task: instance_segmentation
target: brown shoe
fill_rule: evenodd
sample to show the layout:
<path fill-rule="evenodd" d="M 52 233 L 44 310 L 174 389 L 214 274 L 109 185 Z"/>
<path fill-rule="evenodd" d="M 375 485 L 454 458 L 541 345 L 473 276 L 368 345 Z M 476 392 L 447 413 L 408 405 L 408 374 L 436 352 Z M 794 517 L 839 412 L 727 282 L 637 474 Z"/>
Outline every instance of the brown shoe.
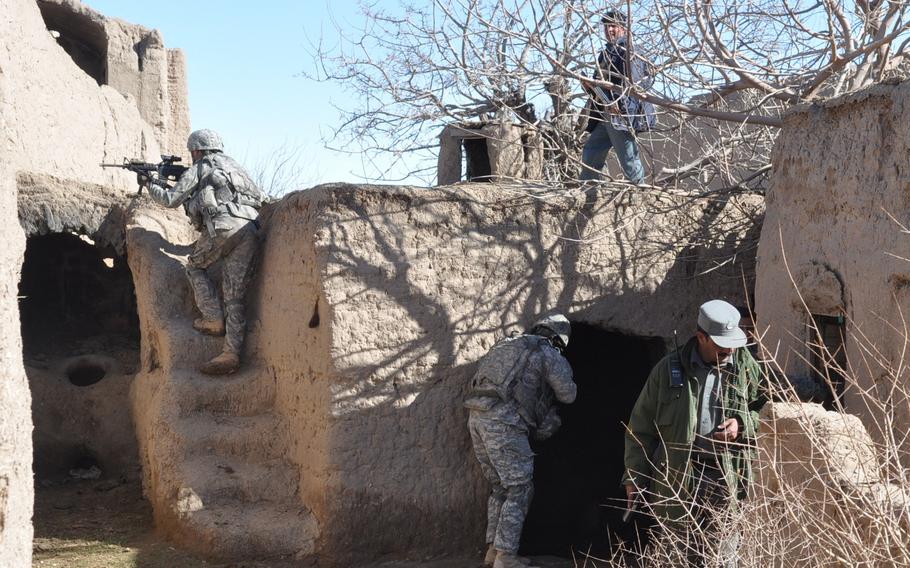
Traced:
<path fill-rule="evenodd" d="M 224 352 L 201 366 L 199 370 L 204 374 L 213 375 L 226 375 L 237 371 L 240 365 L 240 361 L 237 354 L 228 352 Z"/>
<path fill-rule="evenodd" d="M 204 334 L 214 336 L 223 336 L 225 333 L 225 325 L 223 320 L 200 318 L 196 318 L 193 323 L 193 328 L 198 331 Z"/>

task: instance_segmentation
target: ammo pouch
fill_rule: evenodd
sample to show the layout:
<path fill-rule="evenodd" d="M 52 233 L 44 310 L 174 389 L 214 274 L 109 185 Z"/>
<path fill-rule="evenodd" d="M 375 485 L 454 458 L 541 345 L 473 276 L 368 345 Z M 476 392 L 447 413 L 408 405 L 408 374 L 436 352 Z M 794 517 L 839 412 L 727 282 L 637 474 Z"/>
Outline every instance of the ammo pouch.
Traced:
<path fill-rule="evenodd" d="M 522 335 L 517 337 L 503 339 L 496 343 L 481 360 L 469 386 L 469 391 L 463 404 L 466 408 L 478 410 L 488 410 L 502 402 L 517 402 L 520 414 L 524 413 L 521 405 L 522 393 L 516 392 L 527 367 L 530 355 L 540 348 L 541 338 L 530 335 Z M 536 423 L 530 419 L 531 424 Z"/>
<path fill-rule="evenodd" d="M 235 202 L 227 202 L 220 206 L 219 209 L 224 208 L 225 212 L 233 217 L 256 222 L 258 217 L 252 216 L 252 217 L 247 213 Z"/>
<path fill-rule="evenodd" d="M 213 169 L 205 176 L 201 176 L 203 162 L 200 162 L 200 187 L 209 184 L 214 190 L 219 212 L 238 218 L 255 222 L 258 215 L 243 210 L 248 207 L 258 212 L 265 198 L 262 192 L 239 165 L 231 158 L 219 153 L 202 158 L 208 166 Z"/>

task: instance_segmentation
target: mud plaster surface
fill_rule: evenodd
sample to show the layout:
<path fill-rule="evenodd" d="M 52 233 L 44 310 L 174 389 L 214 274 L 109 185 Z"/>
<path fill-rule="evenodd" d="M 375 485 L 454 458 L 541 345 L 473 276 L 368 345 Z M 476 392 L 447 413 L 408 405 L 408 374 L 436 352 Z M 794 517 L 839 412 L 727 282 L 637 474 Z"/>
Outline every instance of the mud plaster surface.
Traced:
<path fill-rule="evenodd" d="M 320 520 L 322 555 L 343 558 L 378 551 L 408 556 L 424 550 L 457 555 L 479 543 L 486 492 L 472 457 L 460 401 L 474 362 L 498 336 L 531 322 L 541 310 L 563 310 L 573 320 L 640 336 L 672 337 L 674 328 L 690 334 L 698 304 L 710 297 L 725 297 L 738 304 L 743 296 L 742 273 L 749 274 L 757 223 L 742 212 L 761 210 L 747 199 L 725 204 L 680 201 L 654 195 L 633 196 L 620 204 L 610 191 L 529 196 L 526 188 L 470 184 L 431 190 L 402 187 L 327 185 L 293 195 L 278 203 L 268 223 L 259 280 L 254 293 L 252 350 L 274 374 L 277 388 L 276 407 L 291 431 L 290 458 L 300 469 L 300 497 Z"/>
<path fill-rule="evenodd" d="M 905 346 L 902 336 L 905 316 L 910 312 L 910 239 L 903 228 L 910 224 L 910 130 L 910 82 L 878 85 L 819 107 L 804 107 L 789 115 L 773 153 L 773 173 L 757 264 L 756 300 L 759 329 L 769 329 L 764 341 L 789 375 L 810 375 L 807 341 L 818 342 L 808 326 L 809 314 L 846 316 L 846 357 L 860 388 L 869 388 L 892 400 L 900 424 L 910 419 L 902 393 L 886 394 L 895 381 L 891 369 L 900 369 Z M 880 438 L 856 388 L 846 392 L 847 411 L 860 413 L 874 438 Z M 881 352 L 881 356 L 870 357 L 871 351 Z M 901 379 L 900 390 L 909 386 Z"/>
<path fill-rule="evenodd" d="M 542 310 L 561 309 L 573 320 L 619 332 L 650 337 L 672 337 L 674 328 L 690 334 L 697 307 L 706 297 L 743 298 L 743 273 L 748 274 L 761 204 L 742 198 L 720 203 L 648 194 L 632 196 L 604 188 L 586 193 L 535 194 L 533 188 L 484 185 L 429 190 L 405 187 L 329 185 L 290 195 L 265 213 L 260 271 L 249 293 L 246 369 L 224 382 L 194 376 L 194 369 L 220 345 L 191 331 L 192 306 L 183 279 L 181 255 L 192 236 L 178 216 L 142 207 L 130 213 L 127 249 L 136 285 L 143 339 L 141 369 L 132 395 L 147 491 L 158 521 L 170 533 L 211 554 L 254 554 L 280 537 L 281 549 L 328 566 L 358 565 L 380 558 L 407 560 L 480 554 L 486 489 L 471 453 L 460 401 L 473 364 L 497 337 L 530 323 Z M 203 519 L 220 511 L 256 511 L 244 501 L 256 497 L 273 520 L 297 511 L 283 526 L 258 525 L 238 538 Z M 223 480 L 216 471 L 229 463 L 233 479 Z M 263 471 L 255 483 L 244 481 L 246 472 Z M 247 513 L 231 516 L 239 527 Z"/>

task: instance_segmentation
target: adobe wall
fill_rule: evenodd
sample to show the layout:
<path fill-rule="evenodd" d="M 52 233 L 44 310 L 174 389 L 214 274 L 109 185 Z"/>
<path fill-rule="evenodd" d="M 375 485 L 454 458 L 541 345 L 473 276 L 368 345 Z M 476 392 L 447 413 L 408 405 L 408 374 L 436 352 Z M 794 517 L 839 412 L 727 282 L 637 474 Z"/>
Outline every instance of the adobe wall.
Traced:
<path fill-rule="evenodd" d="M 538 194 L 531 187 L 467 184 L 452 188 L 427 189 L 385 186 L 327 185 L 290 195 L 276 205 L 267 226 L 248 348 L 277 378 L 276 411 L 284 416 L 292 436 L 289 458 L 300 467 L 300 499 L 317 517 L 321 531 L 317 547 L 322 562 L 344 564 L 383 555 L 412 558 L 474 551 L 482 540 L 485 488 L 472 455 L 460 401 L 475 362 L 496 339 L 529 323 L 544 310 L 564 310 L 572 320 L 635 335 L 671 338 L 677 329 L 682 341 L 691 335 L 699 303 L 713 296 L 743 302 L 743 273 L 748 282 L 758 225 L 743 212 L 760 213 L 760 203 L 750 198 L 694 202 L 662 193 L 619 198 L 609 192 Z"/>
<path fill-rule="evenodd" d="M 15 218 L 16 189 L 14 176 L 4 161 L 6 147 L 0 144 L 0 211 L 3 219 L 0 223 L 0 317 L 0 415 L 0 511 L 0 566 L 11 568 L 27 568 L 31 566 L 33 493 L 32 470 L 32 423 L 30 409 L 31 397 L 22 362 L 22 345 L 19 332 L 18 293 L 17 287 L 25 242 L 24 235 Z M 0 131 L 5 126 L 0 116 Z"/>
<path fill-rule="evenodd" d="M 4 0 L 3 36 L 17 41 L 0 43 L 0 66 L 3 70 L 4 87 L 0 94 L 0 112 L 6 124 L 5 139 L 9 149 L 6 159 L 15 173 L 33 179 L 39 178 L 46 192 L 64 196 L 82 188 L 93 190 L 100 184 L 124 196 L 135 192 L 135 175 L 118 169 L 101 169 L 100 162 L 120 163 L 127 156 L 157 162 L 163 150 L 183 154 L 189 126 L 183 54 L 164 49 L 159 33 L 106 18 L 75 0 Z M 64 42 L 69 34 L 94 46 L 81 56 Z M 101 71 L 84 61 L 93 61 Z M 136 46 L 143 46 L 137 56 Z"/>
<path fill-rule="evenodd" d="M 910 81 L 873 86 L 858 93 L 794 111 L 787 118 L 773 154 L 773 183 L 767 198 L 767 210 L 758 253 L 756 299 L 759 328 L 768 328 L 765 342 L 791 378 L 808 375 L 809 315 L 846 315 L 847 357 L 859 384 L 846 394 L 847 411 L 864 414 L 871 432 L 877 436 L 857 390 L 868 387 L 897 410 L 899 423 L 908 420 L 904 393 L 890 393 L 891 388 L 908 389 L 903 373 L 906 332 L 904 321 L 910 309 L 910 240 L 906 233 L 910 203 L 910 106 Z"/>
<path fill-rule="evenodd" d="M 182 153 L 189 127 L 183 54 L 164 49 L 155 33 L 104 17 L 75 0 L 1 0 L 0 11 L 0 193 L 4 213 L 0 309 L 6 326 L 0 348 L 4 373 L 0 395 L 0 529 L 0 566 L 31 566 L 33 480 L 32 408 L 47 425 L 62 411 L 81 420 L 69 431 L 59 423 L 43 432 L 50 435 L 104 437 L 124 442 L 114 450 L 135 468 L 137 461 L 126 392 L 133 373 L 126 365 L 115 387 L 87 387 L 80 398 L 68 397 L 65 373 L 53 356 L 31 359 L 27 381 L 24 368 L 19 306 L 28 299 L 16 300 L 27 236 L 76 233 L 93 237 L 99 244 L 123 251 L 122 209 L 136 189 L 134 174 L 99 167 L 100 162 L 121 162 L 125 156 L 158 161 L 162 148 Z M 141 57 L 132 47 L 143 40 L 150 48 Z M 123 67 L 143 69 L 132 77 L 115 65 L 119 60 Z M 47 338 L 41 346 L 63 348 Z M 74 283 L 84 289 L 97 284 L 86 281 Z M 98 290 L 102 303 L 115 300 Z M 99 356 L 106 353 L 107 344 L 101 343 Z M 155 35 L 159 42 L 144 40 Z M 116 413 L 117 420 L 104 421 Z M 127 89 L 136 86 L 138 94 Z"/>
<path fill-rule="evenodd" d="M 185 57 L 180 49 L 167 49 L 159 31 L 105 16 L 77 0 L 39 0 L 38 5 L 48 29 L 58 36 L 56 41 L 84 71 L 100 85 L 110 86 L 121 94 L 137 108 L 142 119 L 152 127 L 163 153 L 183 155 L 190 125 Z"/>
<path fill-rule="evenodd" d="M 910 494 L 905 485 L 890 477 L 890 464 L 884 464 L 882 447 L 876 445 L 859 418 L 855 415 L 824 410 L 820 404 L 769 402 L 761 411 L 761 426 L 757 440 L 759 460 L 757 468 L 753 517 L 757 526 L 770 526 L 772 530 L 745 531 L 752 559 L 745 559 L 747 565 L 780 568 L 819 566 L 865 566 L 888 567 L 907 564 L 908 513 L 910 506 Z"/>

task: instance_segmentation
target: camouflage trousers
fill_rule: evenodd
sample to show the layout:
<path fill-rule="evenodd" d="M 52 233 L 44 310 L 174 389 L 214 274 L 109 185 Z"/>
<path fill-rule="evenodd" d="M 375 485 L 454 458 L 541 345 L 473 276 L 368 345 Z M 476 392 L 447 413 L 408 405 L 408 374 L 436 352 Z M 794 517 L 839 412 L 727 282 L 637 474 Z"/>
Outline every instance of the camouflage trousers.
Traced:
<path fill-rule="evenodd" d="M 257 228 L 250 222 L 234 231 L 228 230 L 218 230 L 213 238 L 205 231 L 196 242 L 193 251 L 189 257 L 186 269 L 190 285 L 194 294 L 196 304 L 204 319 L 225 320 L 225 337 L 223 351 L 239 354 L 243 343 L 246 325 L 243 300 L 251 276 L 254 258 L 258 245 Z M 224 302 L 223 308 L 216 288 L 207 271 L 219 260 L 223 260 L 222 269 L 222 291 Z"/>
<path fill-rule="evenodd" d="M 487 520 L 486 543 L 492 543 L 497 550 L 517 553 L 523 526 L 533 494 L 533 454 L 530 447 L 527 430 L 515 412 L 513 418 L 502 421 L 495 411 L 479 411 L 471 410 L 468 423 L 474 451 L 485 477 L 492 486 L 487 508 Z"/>

